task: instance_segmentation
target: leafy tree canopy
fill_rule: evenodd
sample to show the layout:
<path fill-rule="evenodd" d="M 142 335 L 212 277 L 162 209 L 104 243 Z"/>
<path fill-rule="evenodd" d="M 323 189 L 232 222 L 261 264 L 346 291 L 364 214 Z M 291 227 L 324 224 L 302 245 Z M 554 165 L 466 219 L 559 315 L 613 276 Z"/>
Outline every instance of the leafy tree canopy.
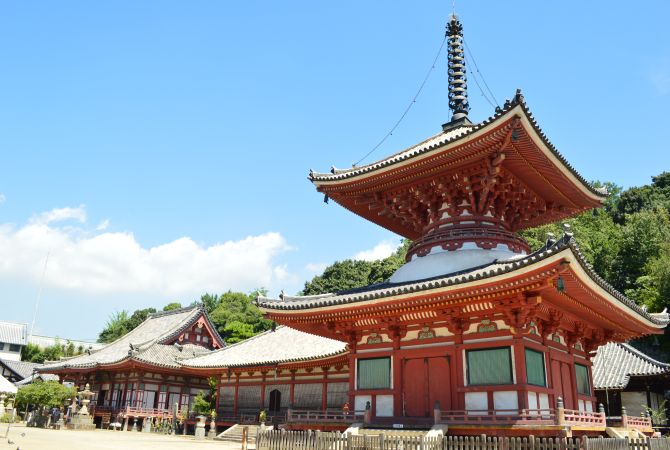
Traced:
<path fill-rule="evenodd" d="M 312 295 L 336 292 L 367 286 L 385 281 L 405 262 L 405 256 L 411 242 L 405 239 L 401 241 L 400 245 L 394 253 L 385 259 L 373 261 L 357 260 L 349 260 L 338 261 L 327 267 L 321 275 L 316 276 L 306 283 L 301 295 Z"/>
<path fill-rule="evenodd" d="M 69 388 L 55 381 L 38 382 L 40 381 L 20 387 L 16 395 L 16 404 L 18 409 L 22 410 L 28 405 L 48 407 L 62 406 L 64 401 L 77 395 L 73 386 Z"/>

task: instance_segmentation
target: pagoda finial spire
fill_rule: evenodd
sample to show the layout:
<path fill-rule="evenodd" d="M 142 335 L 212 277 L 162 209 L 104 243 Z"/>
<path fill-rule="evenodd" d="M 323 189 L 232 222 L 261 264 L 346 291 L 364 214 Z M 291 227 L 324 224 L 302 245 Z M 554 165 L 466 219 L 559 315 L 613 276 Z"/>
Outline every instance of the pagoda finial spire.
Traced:
<path fill-rule="evenodd" d="M 452 112 L 451 121 L 442 126 L 445 130 L 464 123 L 470 123 L 468 117 L 469 105 L 467 91 L 467 82 L 465 64 L 465 58 L 463 44 L 463 27 L 456 14 L 452 13 L 446 28 L 446 34 L 448 42 L 448 73 L 449 107 Z"/>

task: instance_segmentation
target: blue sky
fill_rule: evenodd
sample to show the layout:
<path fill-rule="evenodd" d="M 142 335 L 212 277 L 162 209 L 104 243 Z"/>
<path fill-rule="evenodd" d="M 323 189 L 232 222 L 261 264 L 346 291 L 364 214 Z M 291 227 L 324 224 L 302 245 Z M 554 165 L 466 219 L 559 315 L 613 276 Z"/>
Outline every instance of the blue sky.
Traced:
<path fill-rule="evenodd" d="M 402 2 L 345 0 L 337 2 L 284 1 L 5 2 L 0 7 L 0 277 L 3 319 L 30 323 L 46 254 L 50 254 L 35 332 L 84 339 L 94 339 L 111 313 L 179 301 L 189 303 L 205 291 L 248 290 L 260 286 L 294 293 L 326 264 L 343 258 L 384 256 L 399 238 L 333 205 L 325 205 L 306 178 L 310 168 L 327 172 L 331 165 L 346 167 L 363 156 L 387 133 L 414 94 L 441 43 L 451 1 Z M 670 5 L 666 2 L 606 2 L 456 1 L 468 44 L 499 104 L 522 88 L 530 108 L 554 144 L 587 179 L 610 180 L 626 187 L 648 183 L 652 175 L 670 169 L 666 133 L 670 90 Z M 444 54 L 417 102 L 395 133 L 366 162 L 373 161 L 438 132 L 448 116 Z M 493 112 L 470 76 L 471 118 L 480 121 Z"/>

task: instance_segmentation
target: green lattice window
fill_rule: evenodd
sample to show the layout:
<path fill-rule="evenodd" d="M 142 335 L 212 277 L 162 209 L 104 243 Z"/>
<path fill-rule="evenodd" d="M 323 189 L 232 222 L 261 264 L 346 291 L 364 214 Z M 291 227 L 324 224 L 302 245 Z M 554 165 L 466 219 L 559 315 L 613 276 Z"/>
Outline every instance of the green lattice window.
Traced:
<path fill-rule="evenodd" d="M 589 375 L 588 369 L 586 366 L 579 364 L 575 364 L 577 391 L 580 394 L 587 395 L 591 395 Z"/>
<path fill-rule="evenodd" d="M 391 387 L 390 378 L 390 357 L 384 357 L 382 358 L 358 359 L 357 362 L 357 385 L 358 389 L 387 389 Z"/>
<path fill-rule="evenodd" d="M 527 382 L 529 384 L 546 387 L 546 379 L 544 359 L 544 353 L 526 348 L 525 350 Z"/>
<path fill-rule="evenodd" d="M 502 348 L 498 348 L 478 350 L 469 350 L 466 352 L 467 366 L 467 377 L 468 385 L 488 385 L 513 384 L 511 353 L 509 346 Z"/>

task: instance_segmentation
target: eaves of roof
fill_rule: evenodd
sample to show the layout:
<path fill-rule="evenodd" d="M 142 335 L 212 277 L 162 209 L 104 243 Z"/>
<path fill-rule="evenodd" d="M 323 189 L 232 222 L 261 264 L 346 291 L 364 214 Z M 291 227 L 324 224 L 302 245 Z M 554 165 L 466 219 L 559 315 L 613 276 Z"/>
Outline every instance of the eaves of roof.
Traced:
<path fill-rule="evenodd" d="M 583 255 L 571 233 L 566 233 L 562 238 L 521 259 L 507 262 L 494 262 L 486 266 L 473 268 L 468 270 L 423 280 L 400 283 L 392 283 L 388 282 L 359 289 L 332 294 L 327 294 L 315 296 L 293 297 L 284 296 L 280 299 L 274 299 L 263 297 L 257 297 L 256 302 L 261 309 L 269 312 L 274 311 L 303 310 L 340 305 L 373 300 L 414 293 L 437 288 L 455 286 L 473 281 L 489 278 L 518 270 L 537 263 L 567 249 L 571 250 L 582 268 L 593 281 L 629 309 L 660 328 L 668 324 L 670 318 L 668 314 L 651 314 L 618 291 L 595 272 Z"/>
<path fill-rule="evenodd" d="M 363 166 L 346 169 L 331 169 L 331 173 L 321 173 L 314 171 L 310 171 L 309 178 L 315 184 L 331 182 L 335 183 L 364 174 L 373 172 L 411 159 L 440 148 L 448 144 L 456 143 L 485 128 L 497 122 L 510 112 L 516 107 L 520 106 L 536 134 L 553 155 L 569 170 L 571 174 L 593 194 L 604 199 L 607 195 L 606 189 L 593 187 L 566 159 L 556 148 L 541 129 L 529 109 L 519 89 L 516 93 L 512 100 L 507 100 L 502 108 L 497 108 L 494 114 L 479 124 L 461 128 L 457 131 L 453 130 L 445 133 L 441 133 L 418 144 L 379 161 Z M 443 140 L 438 138 L 444 136 Z"/>

